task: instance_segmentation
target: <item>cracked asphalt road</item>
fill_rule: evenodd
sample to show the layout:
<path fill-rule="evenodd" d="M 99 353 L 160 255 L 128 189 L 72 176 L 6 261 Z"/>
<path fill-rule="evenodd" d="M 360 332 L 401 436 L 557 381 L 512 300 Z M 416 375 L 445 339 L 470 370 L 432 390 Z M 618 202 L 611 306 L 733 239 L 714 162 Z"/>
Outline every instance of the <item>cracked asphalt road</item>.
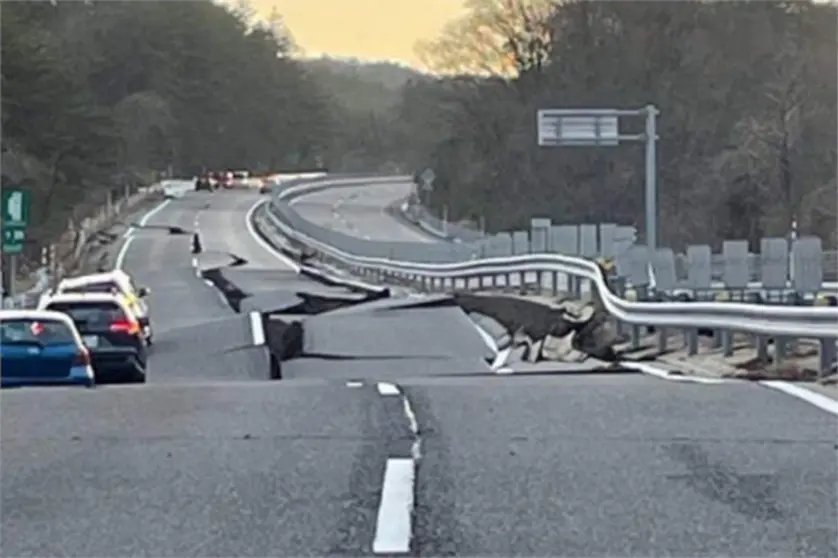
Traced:
<path fill-rule="evenodd" d="M 172 236 L 150 229 L 136 231 L 123 263 L 141 285 L 148 285 L 157 339 L 147 386 L 111 386 L 91 390 L 57 389 L 4 390 L 0 395 L 0 494 L 3 556 L 275 556 L 372 555 L 375 541 L 400 536 L 399 514 L 414 506 L 409 554 L 432 556 L 838 556 L 838 512 L 836 508 L 838 419 L 802 401 L 754 384 L 701 385 L 671 382 L 639 374 L 526 376 L 464 375 L 456 359 L 436 358 L 411 367 L 392 359 L 377 365 L 353 365 L 352 376 L 328 374 L 340 362 L 306 367 L 292 379 L 271 382 L 250 349 L 237 350 L 247 338 L 247 325 L 195 271 L 189 236 Z M 236 271 L 255 290 L 306 284 L 250 235 L 243 219 L 258 197 L 245 191 L 188 194 L 155 213 L 147 223 L 201 230 L 205 251 L 196 261 L 200 267 L 222 265 L 231 252 L 249 261 Z M 342 202 L 341 215 L 362 236 L 416 240 L 420 234 L 377 210 L 402 195 L 401 187 L 385 187 Z M 392 461 L 412 451 L 418 432 L 419 460 L 407 492 L 391 489 L 388 473 Z M 427 330 L 411 352 L 447 356 L 452 333 L 439 327 L 440 343 Z M 315 215 L 351 191 L 334 190 L 295 204 L 303 214 Z M 340 347 L 371 344 L 362 327 L 341 329 Z M 379 354 L 388 354 L 393 335 L 377 335 Z M 374 384 L 384 374 L 397 388 L 384 390 Z M 380 509 L 396 510 L 382 519 Z"/>

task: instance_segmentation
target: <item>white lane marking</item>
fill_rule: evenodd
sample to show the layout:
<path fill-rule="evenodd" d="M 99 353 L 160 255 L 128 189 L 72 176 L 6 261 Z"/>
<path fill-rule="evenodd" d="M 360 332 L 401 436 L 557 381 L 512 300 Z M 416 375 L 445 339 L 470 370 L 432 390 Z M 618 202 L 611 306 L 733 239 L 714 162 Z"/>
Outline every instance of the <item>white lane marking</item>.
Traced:
<path fill-rule="evenodd" d="M 355 381 L 348 381 L 346 384 L 347 387 L 352 388 L 360 388 L 364 386 L 363 382 Z"/>
<path fill-rule="evenodd" d="M 397 386 L 393 384 L 384 382 L 378 382 L 377 385 L 378 392 L 383 396 L 395 395 L 399 395 L 400 392 Z"/>
<path fill-rule="evenodd" d="M 498 374 L 510 373 L 513 369 L 506 367 L 507 361 L 512 351 L 511 347 L 510 347 L 497 352 L 494 360 L 491 366 L 491 370 Z"/>
<path fill-rule="evenodd" d="M 118 270 L 122 268 L 129 248 L 135 237 L 131 236 L 125 236 L 123 242 L 123 243 L 118 252 L 114 264 L 114 268 Z"/>
<path fill-rule="evenodd" d="M 411 456 L 415 463 L 421 459 L 421 441 L 418 420 L 407 397 L 402 395 L 403 410 L 408 421 L 410 430 L 414 436 L 413 442 L 411 445 Z"/>
<path fill-rule="evenodd" d="M 373 552 L 377 554 L 406 553 L 410 551 L 410 543 L 412 535 L 412 518 L 414 503 L 415 464 L 413 459 L 388 459 L 386 463 L 380 504 L 378 511 L 375 534 L 373 542 Z"/>
<path fill-rule="evenodd" d="M 252 218 L 256 210 L 263 204 L 268 203 L 264 200 L 259 200 L 250 208 L 245 216 L 245 226 L 250 236 L 264 249 L 288 267 L 299 273 L 301 268 L 298 264 L 277 250 L 263 239 L 256 231 L 252 222 Z"/>
<path fill-rule="evenodd" d="M 753 383 L 779 391 L 802 400 L 828 413 L 838 416 L 838 400 L 831 398 L 790 382 L 775 380 L 760 380 Z M 746 381 L 737 379 L 707 378 L 696 376 L 682 376 L 642 363 L 630 363 L 624 362 L 620 364 L 627 368 L 632 368 L 647 374 L 671 381 L 688 382 L 711 385 L 738 383 L 749 383 Z"/>
<path fill-rule="evenodd" d="M 114 264 L 115 269 L 122 269 L 126 255 L 130 246 L 133 241 L 133 237 L 134 233 L 137 229 L 137 227 L 131 226 L 124 232 L 123 237 L 124 241 L 117 254 Z M 173 200 L 169 199 L 166 199 L 143 215 L 143 216 L 137 223 L 138 225 L 143 226 L 155 215 L 168 205 Z"/>
<path fill-rule="evenodd" d="M 733 380 L 718 378 L 708 378 L 696 376 L 673 374 L 668 371 L 645 363 L 637 362 L 621 362 L 619 365 L 625 368 L 633 369 L 645 374 L 671 381 L 712 385 L 731 383 Z"/>
<path fill-rule="evenodd" d="M 415 436 L 419 436 L 419 428 L 418 421 L 410 403 L 407 397 L 403 397 L 403 406 L 404 412 L 408 420 L 410 430 Z"/>
<path fill-rule="evenodd" d="M 249 315 L 252 335 L 253 339 L 253 344 L 256 346 L 264 345 L 266 341 L 263 323 L 261 313 L 257 311 L 252 311 Z"/>
<path fill-rule="evenodd" d="M 760 385 L 777 390 L 807 402 L 828 413 L 838 416 L 838 401 L 826 396 L 797 385 L 782 381 L 764 380 L 759 382 Z"/>
<path fill-rule="evenodd" d="M 472 320 L 470 320 L 472 324 L 479 334 L 488 348 L 497 356 L 499 352 L 499 348 L 495 339 L 489 332 L 482 328 L 479 324 Z"/>

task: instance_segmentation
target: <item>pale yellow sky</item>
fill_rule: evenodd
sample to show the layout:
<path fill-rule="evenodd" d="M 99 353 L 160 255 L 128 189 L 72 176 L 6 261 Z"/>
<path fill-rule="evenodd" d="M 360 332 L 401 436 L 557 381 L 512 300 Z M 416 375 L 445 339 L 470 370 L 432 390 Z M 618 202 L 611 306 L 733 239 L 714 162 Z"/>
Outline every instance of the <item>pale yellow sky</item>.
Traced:
<path fill-rule="evenodd" d="M 365 59 L 385 59 L 398 60 L 416 67 L 422 66 L 414 52 L 416 41 L 436 37 L 446 22 L 456 18 L 463 13 L 463 0 L 252 0 L 252 4 L 264 17 L 275 6 L 284 19 L 298 45 L 303 48 L 307 56 L 317 56 L 323 53 L 344 57 L 352 56 Z"/>

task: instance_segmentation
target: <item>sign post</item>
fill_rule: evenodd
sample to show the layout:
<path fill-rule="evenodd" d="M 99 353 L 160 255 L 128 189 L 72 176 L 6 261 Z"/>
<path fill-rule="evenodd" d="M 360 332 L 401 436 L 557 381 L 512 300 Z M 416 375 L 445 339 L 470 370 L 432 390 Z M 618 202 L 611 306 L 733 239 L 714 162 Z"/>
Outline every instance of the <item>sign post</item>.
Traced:
<path fill-rule="evenodd" d="M 2 194 L 2 203 L 0 219 L 0 229 L 2 229 L 2 252 L 9 255 L 9 266 L 7 279 L 8 287 L 7 296 L 14 296 L 17 264 L 17 255 L 21 253 L 26 236 L 26 230 L 29 219 L 30 200 L 28 191 L 13 189 L 3 189 Z"/>
<path fill-rule="evenodd" d="M 630 110 L 608 109 L 543 109 L 538 111 L 537 121 L 538 129 L 538 146 L 543 147 L 613 147 L 624 141 L 645 142 L 645 227 L 646 243 L 650 251 L 656 251 L 658 242 L 658 195 L 656 157 L 656 145 L 658 137 L 656 131 L 656 119 L 659 114 L 658 109 L 651 104 L 641 109 Z M 645 132 L 640 134 L 620 134 L 619 127 L 620 116 L 645 116 Z"/>

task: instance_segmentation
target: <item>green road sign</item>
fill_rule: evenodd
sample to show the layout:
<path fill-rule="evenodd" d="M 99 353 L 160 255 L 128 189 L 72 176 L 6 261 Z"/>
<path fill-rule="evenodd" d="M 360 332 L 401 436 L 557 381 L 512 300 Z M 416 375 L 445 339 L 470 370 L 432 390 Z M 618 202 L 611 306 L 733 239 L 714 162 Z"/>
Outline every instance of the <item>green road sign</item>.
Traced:
<path fill-rule="evenodd" d="M 2 231 L 3 240 L 2 243 L 2 252 L 8 254 L 17 254 L 21 253 L 25 239 L 25 229 L 21 228 L 14 228 L 4 227 Z"/>
<path fill-rule="evenodd" d="M 4 229 L 20 229 L 24 228 L 28 225 L 30 204 L 29 203 L 29 193 L 21 190 L 11 189 L 4 189 L 2 192 L 2 215 L 0 215 L 0 225 Z M 4 232 L 4 243 L 6 237 Z"/>

